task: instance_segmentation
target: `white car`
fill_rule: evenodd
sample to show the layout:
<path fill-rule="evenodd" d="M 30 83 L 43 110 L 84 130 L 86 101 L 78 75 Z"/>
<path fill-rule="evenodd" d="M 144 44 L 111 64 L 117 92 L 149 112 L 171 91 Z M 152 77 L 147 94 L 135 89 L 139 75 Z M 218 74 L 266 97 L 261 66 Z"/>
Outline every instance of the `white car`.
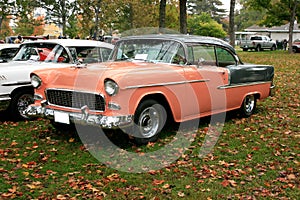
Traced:
<path fill-rule="evenodd" d="M 19 49 L 20 44 L 0 44 L 0 63 L 10 61 L 15 55 Z"/>
<path fill-rule="evenodd" d="M 53 40 L 44 40 L 28 41 L 21 44 L 20 49 L 13 59 L 9 62 L 0 64 L 0 111 L 6 110 L 13 119 L 25 119 L 27 118 L 23 113 L 27 106 L 34 102 L 33 96 L 34 92 L 30 79 L 30 73 L 35 70 L 46 68 L 55 68 L 68 67 L 71 65 L 76 65 L 80 64 L 102 62 L 107 60 L 114 46 L 104 42 L 89 40 L 59 39 Z"/>

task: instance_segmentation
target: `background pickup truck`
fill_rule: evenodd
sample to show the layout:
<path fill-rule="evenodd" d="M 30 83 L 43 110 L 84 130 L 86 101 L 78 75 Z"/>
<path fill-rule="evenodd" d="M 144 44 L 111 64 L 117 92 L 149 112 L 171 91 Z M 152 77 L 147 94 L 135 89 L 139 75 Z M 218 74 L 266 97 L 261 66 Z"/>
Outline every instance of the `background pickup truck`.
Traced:
<path fill-rule="evenodd" d="M 246 40 L 241 42 L 240 46 L 243 50 L 244 51 L 248 51 L 248 49 L 259 51 L 263 50 L 264 49 L 276 50 L 277 46 L 276 47 L 276 42 L 269 38 L 270 37 L 265 36 L 255 35 L 256 36 L 251 36 L 249 40 Z"/>

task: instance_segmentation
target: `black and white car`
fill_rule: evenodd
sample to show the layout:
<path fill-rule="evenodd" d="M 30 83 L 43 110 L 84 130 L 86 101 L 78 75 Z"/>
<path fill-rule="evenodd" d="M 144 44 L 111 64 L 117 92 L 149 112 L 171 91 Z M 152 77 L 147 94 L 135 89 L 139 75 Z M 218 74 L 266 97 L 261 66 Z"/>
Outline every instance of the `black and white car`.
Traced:
<path fill-rule="evenodd" d="M 59 39 L 53 40 L 46 40 L 26 41 L 20 45 L 20 49 L 13 59 L 9 62 L 0 64 L 0 111 L 7 111 L 10 116 L 14 119 L 27 119 L 23 112 L 27 107 L 30 104 L 34 102 L 33 98 L 34 90 L 31 84 L 30 77 L 31 72 L 38 69 L 51 68 L 59 68 L 88 63 L 93 63 L 106 61 L 109 57 L 114 45 L 103 42 L 90 40 Z"/>

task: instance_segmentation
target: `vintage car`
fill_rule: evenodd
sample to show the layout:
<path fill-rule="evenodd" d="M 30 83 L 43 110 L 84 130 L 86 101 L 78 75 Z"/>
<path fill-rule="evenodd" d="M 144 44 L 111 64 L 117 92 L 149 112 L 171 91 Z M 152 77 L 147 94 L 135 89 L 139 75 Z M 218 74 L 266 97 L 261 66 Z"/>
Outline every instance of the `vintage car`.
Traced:
<path fill-rule="evenodd" d="M 0 63 L 0 111 L 6 110 L 15 119 L 21 119 L 28 118 L 23 113 L 26 107 L 34 102 L 33 98 L 34 90 L 31 84 L 30 75 L 31 72 L 38 69 L 51 68 L 57 68 L 86 63 L 102 62 L 107 60 L 113 48 L 113 45 L 102 42 L 88 40 L 56 39 L 44 40 L 26 41 L 20 45 L 19 51 L 11 61 L 4 63 Z"/>
<path fill-rule="evenodd" d="M 0 44 L 0 63 L 5 62 L 7 62 L 11 60 L 15 56 L 19 49 L 20 44 Z"/>
<path fill-rule="evenodd" d="M 266 65 L 243 64 L 233 49 L 228 43 L 215 38 L 187 35 L 152 35 L 132 36 L 121 38 L 116 44 L 109 61 L 104 63 L 49 70 L 38 70 L 30 74 L 32 83 L 35 88 L 35 102 L 26 109 L 25 114 L 29 116 L 43 116 L 48 118 L 54 123 L 70 124 L 75 122 L 93 125 L 108 129 L 119 128 L 132 136 L 138 144 L 144 144 L 151 141 L 155 141 L 168 119 L 178 122 L 182 122 L 232 110 L 239 109 L 244 116 L 250 116 L 254 111 L 257 100 L 266 98 L 274 92 L 273 78 L 274 74 L 274 67 Z"/>

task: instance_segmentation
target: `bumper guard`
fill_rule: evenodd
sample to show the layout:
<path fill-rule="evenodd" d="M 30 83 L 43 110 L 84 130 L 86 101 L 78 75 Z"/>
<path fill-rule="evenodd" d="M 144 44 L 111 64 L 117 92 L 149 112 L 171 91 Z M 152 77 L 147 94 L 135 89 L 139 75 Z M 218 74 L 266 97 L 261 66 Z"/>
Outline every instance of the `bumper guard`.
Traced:
<path fill-rule="evenodd" d="M 96 126 L 99 126 L 103 128 L 111 129 L 115 129 L 121 127 L 129 126 L 133 124 L 133 117 L 132 115 L 120 116 L 108 116 L 91 114 L 88 112 L 89 110 L 87 106 L 83 106 L 81 109 L 81 113 L 61 111 L 57 111 L 53 109 L 48 108 L 44 106 L 36 105 L 30 105 L 23 113 L 30 118 L 39 117 L 50 119 L 56 121 L 55 117 L 55 113 L 58 113 L 63 114 L 68 117 L 67 122 L 62 122 L 58 121 L 58 122 L 68 124 L 68 121 L 78 124 L 84 124 Z"/>

